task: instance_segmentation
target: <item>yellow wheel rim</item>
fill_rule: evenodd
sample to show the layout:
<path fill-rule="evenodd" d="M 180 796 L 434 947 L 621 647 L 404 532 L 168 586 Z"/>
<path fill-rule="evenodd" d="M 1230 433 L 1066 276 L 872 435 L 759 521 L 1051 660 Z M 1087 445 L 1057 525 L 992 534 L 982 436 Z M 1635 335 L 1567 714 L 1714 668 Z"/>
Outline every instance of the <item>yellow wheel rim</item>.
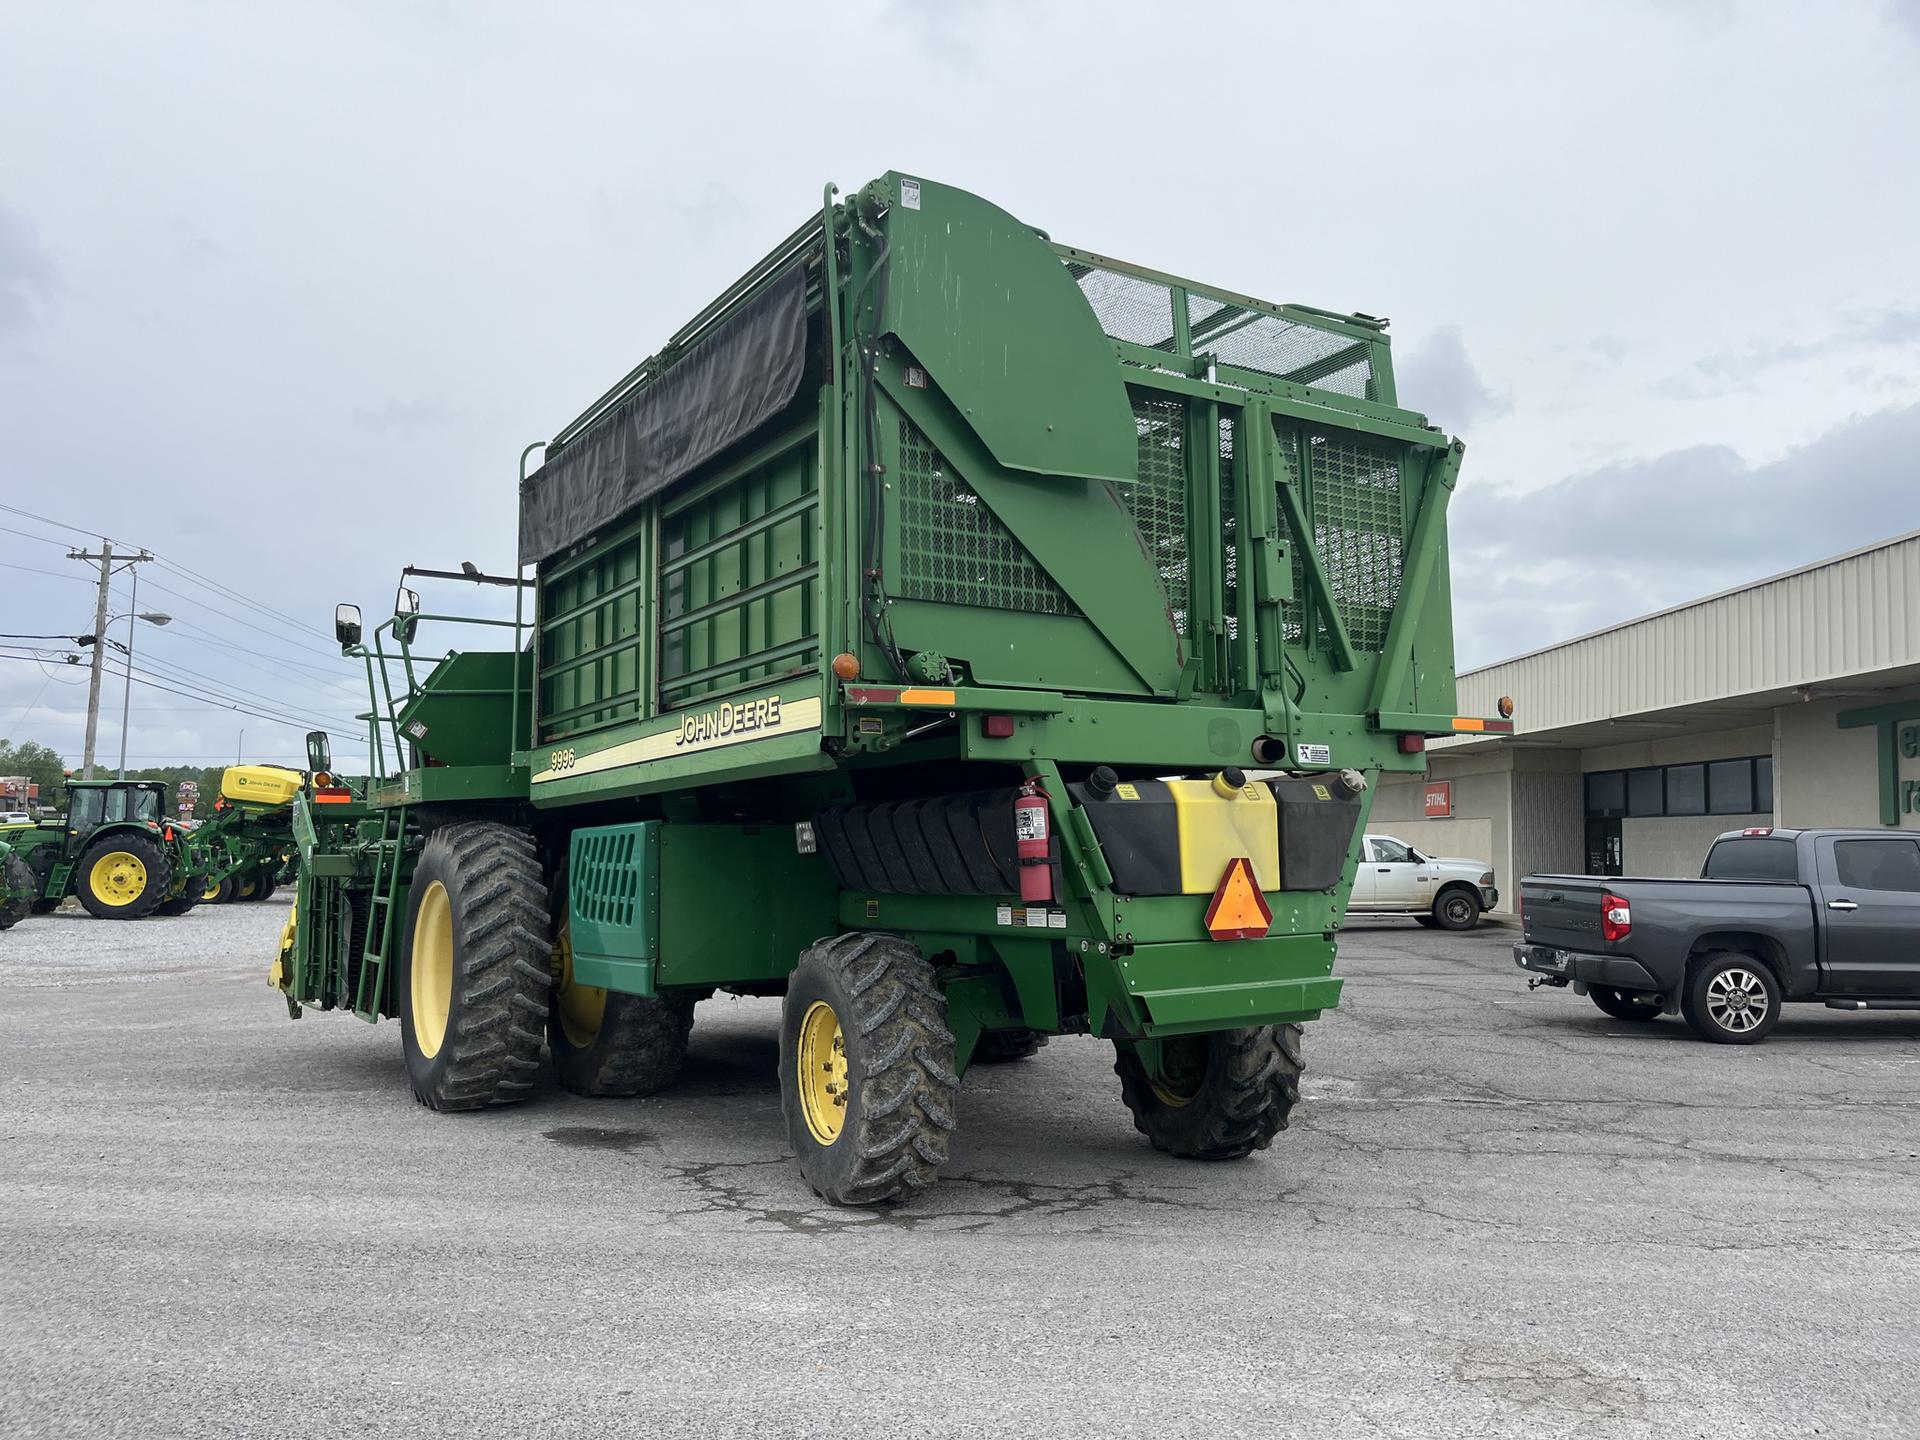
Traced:
<path fill-rule="evenodd" d="M 146 892 L 148 880 L 146 867 L 137 855 L 123 851 L 114 851 L 101 855 L 89 870 L 89 885 L 95 898 L 106 905 L 118 908 L 133 904 Z"/>
<path fill-rule="evenodd" d="M 450 900 L 444 884 L 434 880 L 423 893 L 415 924 L 410 961 L 411 1010 L 415 1040 L 422 1057 L 432 1059 L 443 1045 L 448 1026 L 454 968 L 454 942 Z"/>
<path fill-rule="evenodd" d="M 812 1135 L 821 1145 L 833 1145 L 844 1128 L 850 1081 L 844 1033 L 834 1009 L 824 1001 L 814 1001 L 803 1016 L 798 1035 L 796 1079 L 804 1117 Z"/>
<path fill-rule="evenodd" d="M 1176 1109 L 1185 1107 L 1197 1097 L 1205 1080 L 1207 1064 L 1206 1042 L 1189 1037 L 1180 1037 L 1162 1042 L 1160 1073 L 1151 1080 L 1151 1088 L 1163 1104 Z"/>
<path fill-rule="evenodd" d="M 583 1049 L 591 1045 L 598 1036 L 604 1017 L 607 991 L 601 987 L 577 984 L 573 976 L 573 955 L 570 937 L 570 924 L 563 920 L 554 943 L 555 966 L 559 979 L 556 1006 L 563 1036 L 573 1047 Z"/>
<path fill-rule="evenodd" d="M 201 895 L 202 901 L 211 901 L 217 898 L 219 887 L 219 882 L 210 880 L 205 886 Z"/>

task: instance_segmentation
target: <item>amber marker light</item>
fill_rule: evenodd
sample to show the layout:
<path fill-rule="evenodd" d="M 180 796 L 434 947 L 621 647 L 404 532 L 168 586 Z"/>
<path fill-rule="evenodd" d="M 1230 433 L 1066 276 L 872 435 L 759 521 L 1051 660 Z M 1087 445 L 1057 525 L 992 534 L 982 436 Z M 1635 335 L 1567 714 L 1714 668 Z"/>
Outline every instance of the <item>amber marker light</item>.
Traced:
<path fill-rule="evenodd" d="M 1497 703 L 1498 714 L 1503 718 L 1511 718 L 1515 710 L 1515 702 L 1511 696 L 1501 696 Z"/>
<path fill-rule="evenodd" d="M 831 663 L 831 668 L 834 675 L 843 681 L 851 681 L 859 678 L 860 668 L 858 657 L 849 652 L 841 652 L 834 657 Z"/>

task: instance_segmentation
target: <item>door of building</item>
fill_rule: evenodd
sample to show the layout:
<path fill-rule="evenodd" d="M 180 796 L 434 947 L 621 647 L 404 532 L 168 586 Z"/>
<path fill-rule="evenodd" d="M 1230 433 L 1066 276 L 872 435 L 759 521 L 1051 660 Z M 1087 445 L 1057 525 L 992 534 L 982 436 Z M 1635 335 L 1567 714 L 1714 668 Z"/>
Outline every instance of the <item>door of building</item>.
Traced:
<path fill-rule="evenodd" d="M 1586 826 L 1586 873 L 1599 876 L 1619 876 L 1623 874 L 1623 848 L 1622 823 L 1619 818 L 1588 819 Z"/>

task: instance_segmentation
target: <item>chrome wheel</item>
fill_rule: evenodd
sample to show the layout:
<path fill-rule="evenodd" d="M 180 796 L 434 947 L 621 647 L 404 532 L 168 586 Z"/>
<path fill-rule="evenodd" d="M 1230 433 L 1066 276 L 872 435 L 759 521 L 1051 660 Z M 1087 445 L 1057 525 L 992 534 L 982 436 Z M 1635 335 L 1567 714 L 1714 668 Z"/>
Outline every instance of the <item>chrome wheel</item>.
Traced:
<path fill-rule="evenodd" d="M 1771 1004 L 1766 987 L 1760 976 L 1745 967 L 1733 966 L 1719 971 L 1708 982 L 1705 995 L 1707 1012 L 1713 1022 L 1731 1034 L 1744 1034 L 1758 1028 L 1767 1018 Z"/>

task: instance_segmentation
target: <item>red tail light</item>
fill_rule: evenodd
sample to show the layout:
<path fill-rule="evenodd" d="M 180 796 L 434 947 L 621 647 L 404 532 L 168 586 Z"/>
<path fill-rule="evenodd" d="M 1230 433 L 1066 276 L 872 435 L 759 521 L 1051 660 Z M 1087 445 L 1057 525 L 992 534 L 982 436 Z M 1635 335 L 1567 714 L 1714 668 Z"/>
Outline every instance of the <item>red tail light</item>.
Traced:
<path fill-rule="evenodd" d="M 1621 941 L 1631 932 L 1632 920 L 1630 905 L 1627 899 L 1609 892 L 1603 895 L 1602 904 L 1601 931 L 1604 940 L 1610 943 Z"/>

